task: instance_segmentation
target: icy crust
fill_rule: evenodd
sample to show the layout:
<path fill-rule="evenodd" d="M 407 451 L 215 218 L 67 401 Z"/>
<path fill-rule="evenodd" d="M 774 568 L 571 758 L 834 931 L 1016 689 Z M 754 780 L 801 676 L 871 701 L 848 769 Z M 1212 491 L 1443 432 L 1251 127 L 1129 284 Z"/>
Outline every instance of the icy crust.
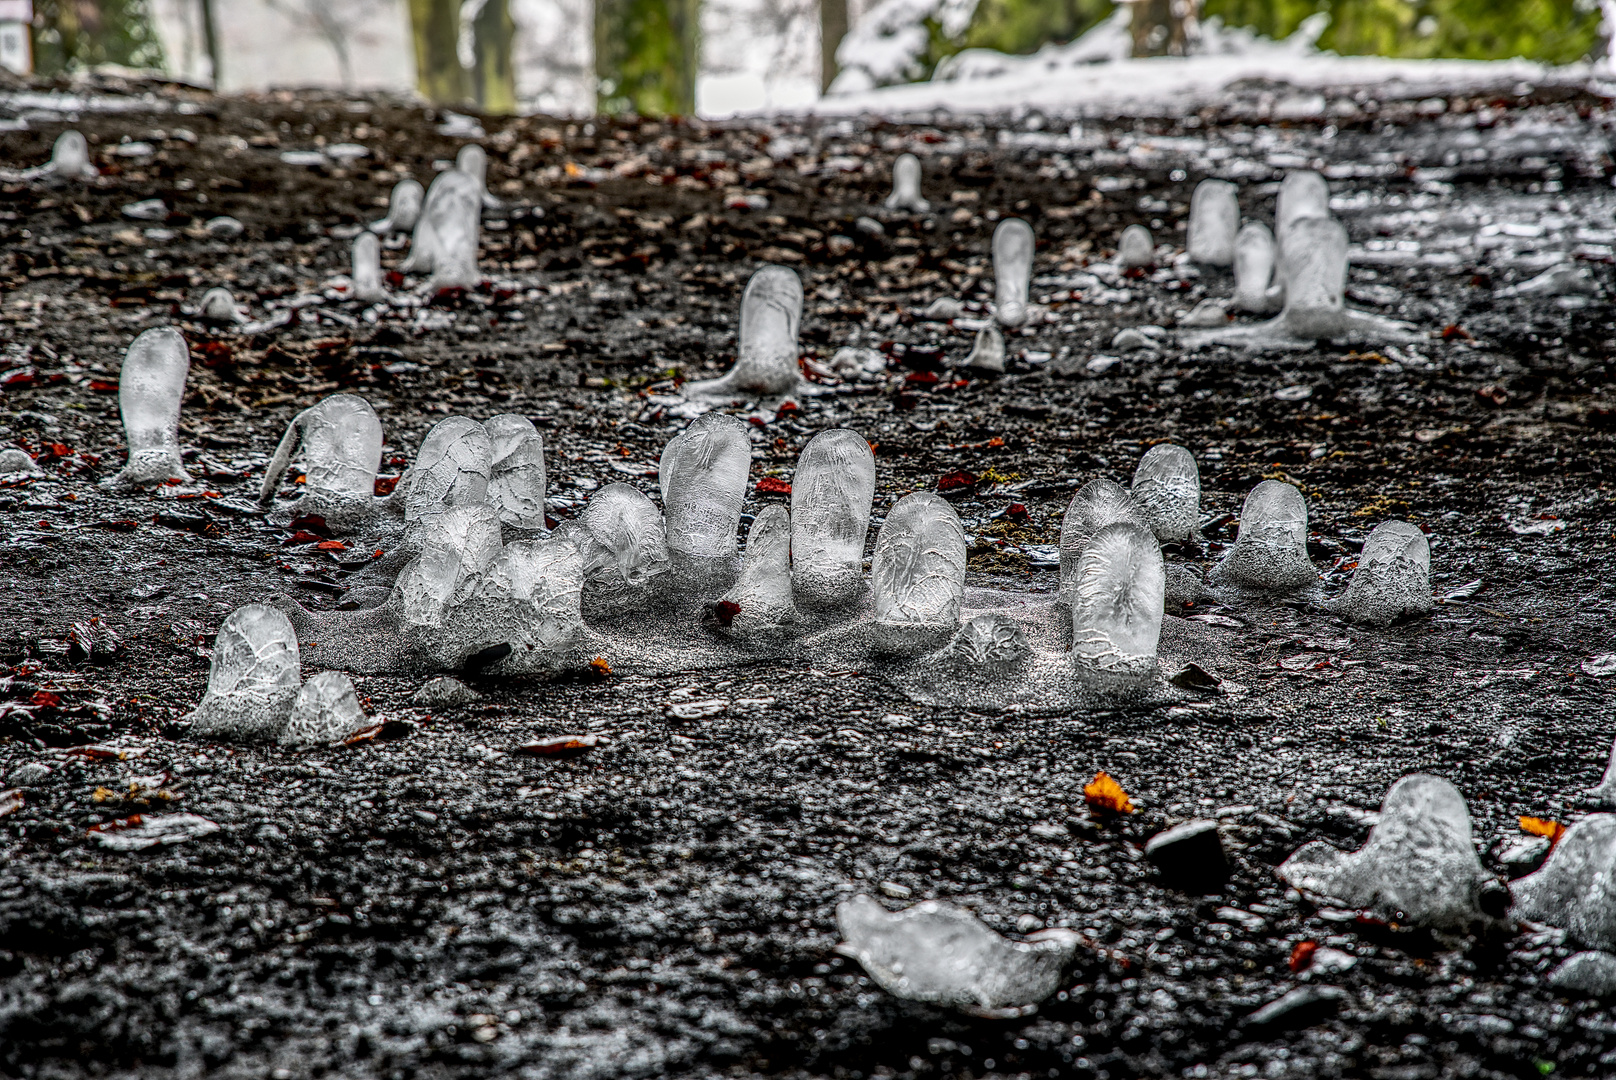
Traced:
<path fill-rule="evenodd" d="M 366 727 L 369 722 L 360 705 L 350 677 L 339 672 L 325 671 L 310 678 L 300 689 L 291 706 L 289 720 L 279 736 L 280 745 L 292 747 L 318 745 L 345 740 Z"/>
<path fill-rule="evenodd" d="M 1565 929 L 1583 945 L 1608 950 L 1616 949 L 1616 814 L 1594 814 L 1574 824 L 1564 833 L 1540 870 L 1511 883 L 1515 904 L 1514 914 L 1521 918 Z"/>
<path fill-rule="evenodd" d="M 1325 602 L 1324 609 L 1340 613 L 1354 623 L 1384 627 L 1399 619 L 1428 613 L 1434 605 L 1430 585 L 1430 563 L 1429 542 L 1418 527 L 1404 521 L 1389 521 L 1378 526 L 1369 534 L 1346 592 L 1341 596 Z"/>
<path fill-rule="evenodd" d="M 788 267 L 770 264 L 753 273 L 742 296 L 736 363 L 730 371 L 718 379 L 691 382 L 683 388 L 689 398 L 749 398 L 780 397 L 807 389 L 798 367 L 799 335 L 803 303 L 803 291 L 800 277 Z"/>
<path fill-rule="evenodd" d="M 289 516 L 318 515 L 335 531 L 351 532 L 369 520 L 385 502 L 374 497 L 375 482 L 381 459 L 384 432 L 374 409 L 361 396 L 334 395 L 295 415 L 266 469 L 259 496 L 260 504 L 269 505 L 300 443 L 303 449 L 305 482 L 302 495 L 285 508 Z"/>
<path fill-rule="evenodd" d="M 102 485 L 113 491 L 126 491 L 171 480 L 191 481 L 181 462 L 177 430 L 189 366 L 189 350 L 182 333 L 170 326 L 143 331 L 129 346 L 119 375 L 119 401 L 129 455 L 125 467 Z"/>
<path fill-rule="evenodd" d="M 1484 870 L 1476 854 L 1467 806 L 1461 794 L 1448 780 L 1416 773 L 1398 780 L 1390 789 L 1366 844 L 1356 852 L 1343 852 L 1323 842 L 1311 842 L 1298 850 L 1276 870 L 1282 880 L 1302 891 L 1375 911 L 1396 921 L 1458 932 L 1467 931 L 1502 916 L 1507 896 L 1499 883 Z"/>
<path fill-rule="evenodd" d="M 237 609 L 227 617 L 216 636 L 207 689 L 197 709 L 190 716 L 190 734 L 197 739 L 271 740 L 279 736 L 287 722 L 301 683 L 299 646 L 292 624 L 284 613 L 268 605 L 255 604 Z"/>
<path fill-rule="evenodd" d="M 1316 587 L 1318 575 L 1307 554 L 1307 509 L 1301 492 L 1291 484 L 1266 479 L 1252 489 L 1243 505 L 1236 541 L 1209 574 L 1209 583 L 1274 594 L 1296 593 Z"/>

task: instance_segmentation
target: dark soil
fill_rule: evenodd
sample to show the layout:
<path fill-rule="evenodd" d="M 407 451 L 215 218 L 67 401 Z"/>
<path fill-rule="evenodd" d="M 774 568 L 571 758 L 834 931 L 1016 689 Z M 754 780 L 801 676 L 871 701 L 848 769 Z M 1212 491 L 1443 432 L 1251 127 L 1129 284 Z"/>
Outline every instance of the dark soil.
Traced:
<path fill-rule="evenodd" d="M 304 95 L 222 100 L 175 88 L 110 88 L 136 111 L 78 116 L 106 175 L 91 185 L 10 184 L 0 191 L 4 440 L 36 453 L 51 479 L 2 490 L 0 781 L 36 761 L 51 769 L 0 822 L 0 1074 L 27 1077 L 943 1076 L 1582 1077 L 1616 1073 L 1616 1025 L 1600 1002 L 1560 998 L 1543 974 L 1575 947 L 1558 932 L 1453 940 L 1315 909 L 1279 884 L 1271 869 L 1305 840 L 1360 844 L 1389 783 L 1419 769 L 1449 777 L 1466 795 L 1490 867 L 1524 815 L 1574 821 L 1616 735 L 1610 687 L 1580 669 L 1613 641 L 1613 307 L 1493 296 L 1542 267 L 1533 249 L 1574 251 L 1609 294 L 1613 239 L 1609 103 L 1577 90 L 1508 88 L 1431 107 L 1390 100 L 1326 121 L 1264 122 L 1276 88 L 1249 86 L 1197 117 L 1060 121 L 736 125 L 485 120 L 496 211 L 482 251 L 494 288 L 372 326 L 333 301 L 281 329 L 246 338 L 193 322 L 180 309 L 227 282 L 257 317 L 347 268 L 342 228 L 370 220 L 399 174 L 425 178 L 460 145 L 417 107 Z M 548 441 L 552 514 L 566 516 L 599 484 L 628 478 L 653 492 L 656 455 L 680 425 L 647 402 L 647 385 L 727 367 L 744 280 L 764 260 L 803 272 L 806 351 L 824 361 L 846 343 L 885 349 L 892 375 L 764 416 L 753 477 L 788 476 L 807 437 L 838 422 L 877 443 L 879 502 L 969 472 L 950 492 L 973 538 L 972 583 L 1051 590 L 1020 545 L 1054 543 L 1071 489 L 1096 475 L 1126 482 L 1146 445 L 1171 439 L 1199 457 L 1214 557 L 1245 492 L 1263 476 L 1291 478 L 1308 494 L 1317 563 L 1337 590 L 1367 529 L 1393 516 L 1430 528 L 1438 596 L 1480 579 L 1481 589 L 1412 624 L 1365 631 L 1298 604 L 1219 609 L 1237 627 L 1195 626 L 1222 687 L 1187 705 L 1042 718 L 915 706 L 876 673 L 775 662 L 667 678 L 612 675 L 541 686 L 482 683 L 483 703 L 435 712 L 409 704 L 422 677 L 356 680 L 388 737 L 357 747 L 304 753 L 187 741 L 181 719 L 202 695 L 213 633 L 230 609 L 288 590 L 314 606 L 339 605 L 349 571 L 249 512 L 263 464 L 293 412 L 342 389 L 382 409 L 395 476 L 429 425 L 449 412 L 530 414 Z M 1132 352 L 1100 371 L 1118 327 L 1172 323 L 1210 284 L 1169 269 L 1129 284 L 1130 302 L 1096 307 L 1041 285 L 1057 319 L 1011 341 L 1012 370 L 998 379 L 955 368 L 972 334 L 912 317 L 937 296 L 987 299 L 994 211 L 1026 216 L 1039 232 L 1039 276 L 1076 272 L 1135 220 L 1177 243 L 1208 145 L 1243 163 L 1247 212 L 1266 218 L 1284 166 L 1331 165 L 1352 239 L 1376 252 L 1352 271 L 1352 299 L 1431 332 L 1421 347 L 1279 354 Z M 1088 935 L 1064 991 L 1022 1020 L 983 1020 L 893 1000 L 833 951 L 837 900 L 858 891 L 962 903 L 1005 934 L 1058 924 Z M 138 330 L 174 320 L 195 348 L 181 441 L 215 496 L 109 498 L 94 485 L 122 462 L 115 387 L 121 353 Z M 1202 898 L 1167 889 L 1141 856 L 1143 841 L 1173 822 L 1216 816 L 1236 868 L 1223 892 Z M 92 844 L 91 826 L 164 810 L 202 814 L 222 831 L 141 855 Z M 933 218 L 890 217 L 878 208 L 894 154 L 923 152 Z M 38 113 L 2 140 L 13 164 L 41 162 L 65 119 Z M 1120 819 L 1091 819 L 1081 789 L 1100 769 L 1119 779 L 1139 808 Z M 278 158 L 321 141 L 369 146 L 358 167 L 298 167 Z M 570 761 L 514 754 L 535 736 L 591 733 L 602 746 Z M 1261 1027 L 1249 1015 L 1305 981 L 1343 989 Z M 1292 973 L 1289 959 L 1305 940 L 1355 955 L 1350 971 Z M 220 213 L 246 224 L 240 240 L 211 240 L 199 224 Z M 121 206 L 161 197 L 167 223 L 122 219 Z M 123 136 L 154 143 L 153 157 L 109 157 Z M 766 195 L 766 210 L 725 209 L 733 193 Z"/>

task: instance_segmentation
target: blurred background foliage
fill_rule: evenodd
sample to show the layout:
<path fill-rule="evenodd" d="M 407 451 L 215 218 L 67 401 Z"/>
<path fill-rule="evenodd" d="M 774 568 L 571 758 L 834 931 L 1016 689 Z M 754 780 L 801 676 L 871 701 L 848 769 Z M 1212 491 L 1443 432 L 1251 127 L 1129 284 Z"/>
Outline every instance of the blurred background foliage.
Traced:
<path fill-rule="evenodd" d="M 144 0 L 36 0 L 32 38 L 35 72 L 44 75 L 53 75 L 111 63 L 127 67 L 161 69 L 164 65 L 163 49 L 151 21 Z"/>

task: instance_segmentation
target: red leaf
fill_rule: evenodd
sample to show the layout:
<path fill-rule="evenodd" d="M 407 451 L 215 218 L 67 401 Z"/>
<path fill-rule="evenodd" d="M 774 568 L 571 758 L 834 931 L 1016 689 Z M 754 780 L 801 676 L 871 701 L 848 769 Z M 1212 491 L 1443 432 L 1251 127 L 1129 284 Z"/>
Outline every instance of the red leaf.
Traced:
<path fill-rule="evenodd" d="M 374 482 L 374 494 L 378 497 L 392 495 L 400 479 L 400 476 L 378 476 Z"/>
<path fill-rule="evenodd" d="M 321 542 L 316 545 L 316 550 L 327 551 L 344 551 L 348 549 L 348 545 L 340 541 L 332 540 L 327 540 Z"/>
<path fill-rule="evenodd" d="M 912 384 L 934 385 L 939 382 L 939 376 L 933 371 L 912 371 L 905 376 L 905 383 Z"/>
<path fill-rule="evenodd" d="M 726 600 L 721 600 L 714 604 L 713 611 L 720 625 L 727 627 L 731 625 L 734 619 L 742 610 L 740 604 Z"/>
<path fill-rule="evenodd" d="M 43 707 L 57 707 L 61 705 L 61 699 L 59 695 L 46 690 L 38 690 L 30 697 L 30 704 Z"/>
<path fill-rule="evenodd" d="M 600 737 L 592 735 L 582 736 L 557 736 L 521 745 L 515 748 L 515 752 L 534 756 L 552 758 L 568 758 L 578 756 L 596 747 Z"/>
<path fill-rule="evenodd" d="M 1304 940 L 1295 945 L 1289 957 L 1288 966 L 1292 972 L 1299 973 L 1311 965 L 1315 953 L 1320 946 L 1316 941 Z"/>
<path fill-rule="evenodd" d="M 282 541 L 283 545 L 297 545 L 313 543 L 318 544 L 323 542 L 324 538 L 316 534 L 299 529 L 292 537 Z"/>
<path fill-rule="evenodd" d="M 763 477 L 756 485 L 756 492 L 760 494 L 790 494 L 792 490 L 791 483 L 776 477 Z"/>
<path fill-rule="evenodd" d="M 88 385 L 91 392 L 104 393 L 117 393 L 119 390 L 119 385 L 117 381 L 99 380 L 91 380 Z"/>
<path fill-rule="evenodd" d="M 975 474 L 962 470 L 940 475 L 936 490 L 943 491 L 975 486 L 979 479 Z"/>

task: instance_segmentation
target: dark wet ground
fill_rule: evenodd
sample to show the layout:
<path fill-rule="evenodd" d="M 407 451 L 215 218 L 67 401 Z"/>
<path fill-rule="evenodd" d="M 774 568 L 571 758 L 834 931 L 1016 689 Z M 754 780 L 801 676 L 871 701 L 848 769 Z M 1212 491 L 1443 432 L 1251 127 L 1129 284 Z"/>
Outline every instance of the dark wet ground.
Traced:
<path fill-rule="evenodd" d="M 178 311 L 223 281 L 260 317 L 346 268 L 344 227 L 368 220 L 401 171 L 425 179 L 459 147 L 416 109 L 293 95 L 231 102 L 163 91 L 141 113 L 81 115 L 108 176 L 92 186 L 7 185 L 0 193 L 4 440 L 38 453 L 52 480 L 0 491 L 7 588 L 0 602 L 0 779 L 40 762 L 0 829 L 0 1073 L 25 1077 L 112 1076 L 1263 1076 L 1606 1076 L 1616 1072 L 1616 1029 L 1604 1004 L 1559 997 L 1542 978 L 1574 945 L 1553 933 L 1454 942 L 1317 910 L 1283 890 L 1271 868 L 1307 839 L 1359 844 L 1389 783 L 1416 769 L 1448 776 L 1466 795 L 1489 867 L 1524 815 L 1574 821 L 1616 735 L 1609 684 L 1582 674 L 1585 659 L 1612 650 L 1612 306 L 1493 295 L 1568 256 L 1613 286 L 1609 103 L 1573 90 L 1506 88 L 1442 105 L 1331 97 L 1333 121 L 1262 122 L 1276 88 L 1250 87 L 1189 120 L 908 125 L 742 126 L 488 121 L 491 186 L 506 201 L 482 248 L 493 291 L 372 325 L 338 302 L 305 308 L 302 322 L 247 338 L 206 329 Z M 775 661 L 692 675 L 582 677 L 550 686 L 479 684 L 483 703 L 434 711 L 409 703 L 424 677 L 360 677 L 359 693 L 393 739 L 310 753 L 187 742 L 180 720 L 202 695 L 213 631 L 232 608 L 288 589 L 315 607 L 339 604 L 347 570 L 243 511 L 288 417 L 330 392 L 360 392 L 381 410 L 394 475 L 430 424 L 448 412 L 529 414 L 550 444 L 551 513 L 563 517 L 599 484 L 626 479 L 651 492 L 660 446 L 680 427 L 641 392 L 673 371 L 697 377 L 727 366 L 745 276 L 768 259 L 799 268 L 808 294 L 803 344 L 823 362 L 842 344 L 885 349 L 891 374 L 758 418 L 752 479 L 789 473 L 808 436 L 845 422 L 877 444 L 879 516 L 893 497 L 969 472 L 949 493 L 972 535 L 972 584 L 1053 590 L 1023 546 L 1053 544 L 1072 488 L 1098 475 L 1126 482 L 1146 445 L 1170 439 L 1197 453 L 1212 521 L 1264 476 L 1293 479 L 1308 496 L 1316 560 L 1334 591 L 1369 527 L 1395 516 L 1430 528 L 1436 594 L 1482 586 L 1414 624 L 1367 631 L 1298 605 L 1222 608 L 1235 627 L 1168 621 L 1225 686 L 1177 706 L 1043 718 L 914 705 L 876 673 Z M 1171 323 L 1208 285 L 1168 269 L 1103 305 L 1058 296 L 1135 220 L 1178 246 L 1190 189 L 1209 167 L 1243 178 L 1247 213 L 1267 218 L 1283 168 L 1324 164 L 1358 252 L 1350 300 L 1431 333 L 1423 346 L 1263 356 L 1112 351 L 1118 327 Z M 893 1000 L 834 953 L 836 901 L 855 892 L 962 903 L 1003 933 L 1069 925 L 1088 936 L 1063 992 L 1020 1021 L 984 1021 Z M 195 347 L 181 440 L 215 498 L 106 497 L 93 485 L 122 461 L 115 384 L 121 352 L 138 330 L 178 319 Z M 911 318 L 937 296 L 987 299 L 992 212 L 1025 215 L 1041 238 L 1036 273 L 1057 319 L 1012 342 L 1012 370 L 999 379 L 939 366 L 968 352 L 972 333 Z M 1236 869 L 1223 893 L 1198 898 L 1165 888 L 1140 853 L 1148 836 L 1190 817 L 1217 817 Z M 136 813 L 199 813 L 220 832 L 142 855 L 103 851 L 87 830 Z M 923 152 L 936 216 L 912 220 L 879 211 L 891 156 Z M 1117 777 L 1139 808 L 1121 820 L 1092 820 L 1081 791 L 1098 769 Z M 286 166 L 277 155 L 322 141 L 370 147 L 356 168 Z M 63 125 L 38 114 L 3 143 L 14 164 L 37 164 Z M 1247 1017 L 1302 982 L 1346 991 L 1260 1027 Z M 514 754 L 535 736 L 590 733 L 602 746 L 570 761 Z M 1289 957 L 1306 940 L 1356 956 L 1347 971 L 1292 973 Z M 157 196 L 173 210 L 168 222 L 128 221 L 118 208 Z M 196 227 L 220 212 L 246 223 L 240 241 L 211 240 Z M 153 144 L 146 157 L 105 157 L 123 135 Z M 82 655 L 106 627 L 123 642 L 109 658 Z M 766 195 L 766 209 L 725 209 L 741 193 Z"/>

